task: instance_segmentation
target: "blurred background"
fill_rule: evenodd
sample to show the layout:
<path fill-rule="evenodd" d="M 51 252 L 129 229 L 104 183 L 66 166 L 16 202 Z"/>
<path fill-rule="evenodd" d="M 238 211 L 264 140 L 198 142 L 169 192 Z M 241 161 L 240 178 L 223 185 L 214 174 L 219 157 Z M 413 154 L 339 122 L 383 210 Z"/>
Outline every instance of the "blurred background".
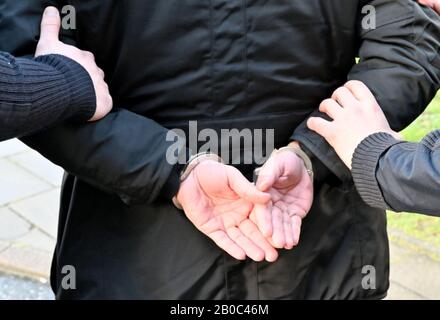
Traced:
<path fill-rule="evenodd" d="M 56 237 L 59 195 L 63 171 L 17 140 L 11 140 L 0 144 L 0 299 L 54 299 L 48 284 L 51 259 Z M 440 218 L 388 212 L 388 226 L 391 248 L 391 284 L 388 299 L 440 299 Z M 418 142 L 427 132 L 440 128 L 440 94 L 420 118 L 403 132 L 405 139 Z"/>

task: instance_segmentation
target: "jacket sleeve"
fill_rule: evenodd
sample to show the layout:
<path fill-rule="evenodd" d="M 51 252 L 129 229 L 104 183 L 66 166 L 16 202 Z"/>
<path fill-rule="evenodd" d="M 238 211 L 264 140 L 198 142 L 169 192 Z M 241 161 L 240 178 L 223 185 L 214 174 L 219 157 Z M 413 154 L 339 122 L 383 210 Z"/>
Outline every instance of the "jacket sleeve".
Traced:
<path fill-rule="evenodd" d="M 167 149 L 174 143 L 166 141 L 168 130 L 152 120 L 123 109 L 123 106 L 116 106 L 115 111 L 99 122 L 80 125 L 65 124 L 52 128 L 33 136 L 25 138 L 22 140 L 54 163 L 63 167 L 66 171 L 103 190 L 117 195 L 127 203 L 154 202 L 161 196 L 165 198 L 171 198 L 178 189 L 178 165 L 174 163 L 175 159 L 167 159 Z M 16 55 L 33 55 L 35 47 L 41 16 L 45 6 L 59 4 L 53 1 L 28 0 L 30 1 L 0 0 L 0 50 L 10 52 Z"/>
<path fill-rule="evenodd" d="M 78 63 L 65 57 L 57 55 L 42 56 L 35 59 L 18 59 L 6 53 L 0 53 L 0 141 L 32 133 L 66 120 L 74 120 L 80 122 L 89 120 L 94 115 L 96 104 L 96 99 L 93 84 L 88 74 Z"/>
<path fill-rule="evenodd" d="M 67 124 L 52 128 L 33 136 L 21 139 L 28 145 L 56 164 L 62 166 L 66 171 L 103 190 L 117 195 L 128 204 L 148 202 L 153 202 L 160 198 L 169 200 L 177 193 L 179 185 L 179 166 L 171 161 L 176 159 L 167 159 L 167 151 L 173 142 L 167 142 L 168 130 L 152 120 L 123 109 L 117 109 L 106 117 L 98 122 L 81 125 Z"/>
<path fill-rule="evenodd" d="M 357 148 L 353 158 L 353 177 L 357 188 L 363 200 L 371 206 L 401 212 L 401 211 L 421 213 L 440 216 L 440 131 L 435 131 L 425 137 L 421 143 L 413 143 L 398 141 L 388 134 L 380 133 L 369 136 Z"/>
<path fill-rule="evenodd" d="M 385 113 L 392 127 L 396 131 L 402 130 L 419 116 L 432 99 L 440 86 L 440 58 L 438 54 L 440 46 L 440 21 L 436 13 L 430 9 L 420 6 L 416 1 L 410 0 L 395 1 L 391 0 L 364 1 L 376 9 L 376 28 L 368 29 L 359 28 L 359 63 L 354 66 L 348 76 L 348 80 L 358 80 L 363 82 L 371 89 Z M 315 161 L 320 161 L 332 172 L 343 181 L 351 179 L 350 172 L 323 138 L 307 129 L 306 121 L 295 130 L 292 139 L 297 140 L 311 153 Z M 316 111 L 311 116 L 323 116 L 320 112 Z M 358 24 L 363 21 L 361 15 Z"/>

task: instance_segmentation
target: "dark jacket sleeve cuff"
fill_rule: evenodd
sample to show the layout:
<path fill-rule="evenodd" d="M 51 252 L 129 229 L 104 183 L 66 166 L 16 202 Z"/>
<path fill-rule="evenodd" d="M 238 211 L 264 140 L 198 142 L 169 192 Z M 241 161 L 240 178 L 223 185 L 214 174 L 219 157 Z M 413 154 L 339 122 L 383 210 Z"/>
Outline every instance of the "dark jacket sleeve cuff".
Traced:
<path fill-rule="evenodd" d="M 85 122 L 91 119 L 95 113 L 96 109 L 96 96 L 93 83 L 87 71 L 78 63 L 71 59 L 61 55 L 45 55 L 37 58 L 34 60 L 44 63 L 53 67 L 63 74 L 69 89 L 68 95 L 70 95 L 68 111 L 70 115 L 69 119 L 78 122 Z"/>
<path fill-rule="evenodd" d="M 352 174 L 355 185 L 363 200 L 370 206 L 385 209 L 391 209 L 389 205 L 386 202 L 377 180 L 376 174 L 380 159 L 385 152 L 393 146 L 403 142 L 396 139 L 391 135 L 387 133 L 375 133 L 362 141 L 356 149 L 352 161 Z"/>
<path fill-rule="evenodd" d="M 180 186 L 180 174 L 184 167 L 184 165 L 179 164 L 175 164 L 169 176 L 162 189 L 161 196 L 162 199 L 167 200 L 172 200 L 173 197 L 176 196 L 179 190 Z"/>

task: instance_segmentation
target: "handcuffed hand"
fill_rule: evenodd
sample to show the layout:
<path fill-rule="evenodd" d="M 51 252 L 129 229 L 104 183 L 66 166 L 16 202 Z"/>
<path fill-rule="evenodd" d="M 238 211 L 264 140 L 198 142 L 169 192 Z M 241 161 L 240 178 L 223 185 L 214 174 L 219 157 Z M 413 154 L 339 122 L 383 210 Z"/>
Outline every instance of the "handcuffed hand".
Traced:
<path fill-rule="evenodd" d="M 177 195 L 177 199 L 189 220 L 193 223 L 195 227 L 210 238 L 221 248 L 238 260 L 244 260 L 247 256 L 256 261 L 261 261 L 265 259 L 270 262 L 275 261 L 278 256 L 277 251 L 273 248 L 254 223 L 249 217 L 255 205 L 266 206 L 270 200 L 270 195 L 259 190 L 235 168 L 212 160 L 208 160 L 199 164 L 182 183 Z"/>
<path fill-rule="evenodd" d="M 259 191 L 268 192 L 271 196 L 271 201 L 267 204 L 256 204 L 251 215 L 251 220 L 255 222 L 265 237 L 267 237 L 272 245 L 277 248 L 291 249 L 298 244 L 300 236 L 302 220 L 307 214 L 312 206 L 313 198 L 313 182 L 311 177 L 308 172 L 302 159 L 298 157 L 295 153 L 287 151 L 273 154 L 261 169 L 258 174 L 257 187 Z"/>
<path fill-rule="evenodd" d="M 220 247 L 236 259 L 243 260 L 247 256 L 256 261 L 266 260 L 273 263 L 278 257 L 277 248 L 291 249 L 298 244 L 302 220 L 311 208 L 313 197 L 313 182 L 302 160 L 294 152 L 281 152 L 271 156 L 265 165 L 261 168 L 256 186 L 248 181 L 236 168 L 211 160 L 207 160 L 197 165 L 183 182 L 177 195 L 177 200 L 182 207 L 186 215 L 196 228 L 210 238 Z"/>

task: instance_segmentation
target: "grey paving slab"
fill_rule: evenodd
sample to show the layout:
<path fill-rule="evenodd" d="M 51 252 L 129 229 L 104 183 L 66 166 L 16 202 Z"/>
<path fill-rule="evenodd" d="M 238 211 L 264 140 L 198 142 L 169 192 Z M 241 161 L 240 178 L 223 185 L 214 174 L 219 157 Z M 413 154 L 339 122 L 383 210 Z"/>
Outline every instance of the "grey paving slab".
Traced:
<path fill-rule="evenodd" d="M 425 300 L 425 298 L 418 293 L 415 292 L 408 288 L 403 287 L 403 286 L 398 283 L 392 281 L 390 284 L 390 288 L 388 292 L 388 295 L 385 300 Z"/>
<path fill-rule="evenodd" d="M 13 155 L 24 151 L 29 150 L 27 146 L 18 140 L 16 139 L 12 139 L 14 140 L 9 140 L 4 142 L 0 142 L 0 158 Z"/>
<path fill-rule="evenodd" d="M 34 248 L 45 251 L 51 253 L 53 252 L 55 247 L 56 241 L 52 238 L 43 233 L 37 229 L 33 229 L 24 236 L 20 238 L 15 241 L 15 245 L 20 246 L 25 246 L 29 248 Z"/>
<path fill-rule="evenodd" d="M 56 237 L 57 232 L 57 228 L 59 205 L 59 199 L 60 189 L 55 189 L 26 199 L 10 204 L 10 207 L 31 223 L 45 232 L 54 238 Z"/>
<path fill-rule="evenodd" d="M 49 276 L 52 254 L 46 251 L 38 250 L 34 248 L 13 244 L 5 250 L 0 253 L 0 270 L 7 272 L 12 272 L 38 278 L 43 278 L 47 279 Z"/>
<path fill-rule="evenodd" d="M 10 243 L 6 241 L 1 241 L 0 239 L 0 252 L 4 251 L 5 249 L 9 247 Z"/>
<path fill-rule="evenodd" d="M 48 182 L 57 187 L 61 186 L 64 170 L 61 168 L 55 165 L 35 151 L 29 149 L 29 151 L 22 153 L 9 157 L 9 161 L 10 160 L 18 164 L 47 182 Z"/>
<path fill-rule="evenodd" d="M 390 278 L 392 283 L 396 283 L 403 288 L 410 289 L 412 293 L 428 299 L 440 299 L 440 263 L 431 259 L 426 256 L 410 250 L 391 244 L 391 267 Z"/>
<path fill-rule="evenodd" d="M 0 206 L 34 195 L 46 190 L 53 188 L 53 186 L 40 179 L 8 160 L 3 158 L 4 159 L 0 159 Z"/>
<path fill-rule="evenodd" d="M 4 208 L 0 208 L 0 240 L 5 241 L 12 241 L 24 236 L 30 231 L 31 225 L 15 213 L 7 208 L 3 207 Z"/>

